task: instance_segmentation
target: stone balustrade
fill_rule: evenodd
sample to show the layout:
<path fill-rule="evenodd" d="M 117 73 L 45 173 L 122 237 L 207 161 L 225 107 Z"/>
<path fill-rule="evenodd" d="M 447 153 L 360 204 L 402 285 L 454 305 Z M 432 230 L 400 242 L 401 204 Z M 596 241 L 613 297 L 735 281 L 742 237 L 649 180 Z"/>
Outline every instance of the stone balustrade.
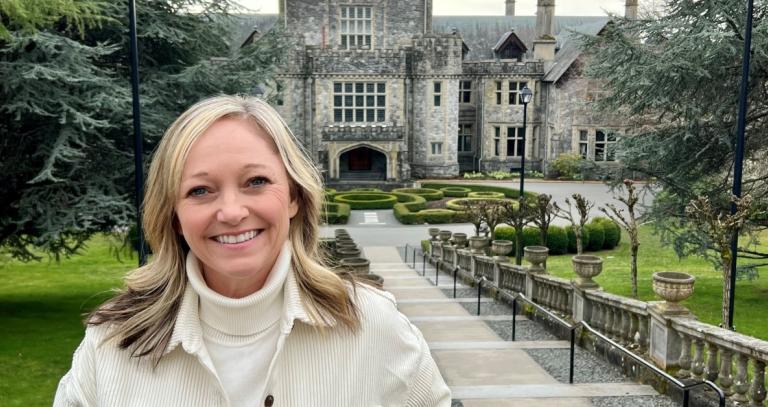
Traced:
<path fill-rule="evenodd" d="M 600 289 L 582 289 L 571 281 L 542 273 L 531 272 L 529 267 L 516 265 L 489 256 L 474 254 L 469 250 L 433 241 L 431 262 L 459 268 L 459 273 L 473 279 L 483 276 L 488 280 L 487 287 L 493 292 L 504 291 L 523 294 L 538 304 L 564 315 L 575 322 L 583 321 L 612 339 L 639 354 L 646 354 L 658 367 L 673 370 L 680 379 L 706 379 L 717 383 L 735 405 L 755 407 L 766 407 L 766 381 L 765 372 L 768 361 L 768 342 L 698 321 L 692 314 L 680 315 L 669 315 L 661 311 L 660 302 L 646 302 L 604 292 Z"/>

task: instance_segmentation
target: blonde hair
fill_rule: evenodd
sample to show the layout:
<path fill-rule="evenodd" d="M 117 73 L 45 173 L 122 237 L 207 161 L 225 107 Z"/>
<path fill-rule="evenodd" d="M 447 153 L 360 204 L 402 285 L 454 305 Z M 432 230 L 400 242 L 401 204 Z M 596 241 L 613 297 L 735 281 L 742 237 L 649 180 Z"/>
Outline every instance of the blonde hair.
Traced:
<path fill-rule="evenodd" d="M 115 328 L 109 337 L 118 341 L 121 348 L 131 348 L 131 356 L 149 356 L 156 365 L 162 356 L 171 337 L 176 317 L 187 283 L 185 268 L 186 245 L 175 229 L 176 216 L 174 208 L 178 196 L 182 170 L 192 145 L 215 121 L 225 118 L 240 118 L 250 121 L 270 135 L 285 166 L 291 182 L 291 198 L 297 200 L 298 211 L 290 223 L 288 238 L 292 247 L 292 265 L 300 290 L 303 303 L 310 317 L 321 330 L 330 326 L 333 321 L 352 330 L 359 328 L 359 316 L 343 280 L 325 266 L 318 250 L 320 212 L 323 196 L 322 182 L 318 171 L 300 147 L 285 122 L 273 108 L 260 99 L 241 96 L 217 96 L 202 100 L 185 111 L 167 130 L 153 155 L 143 205 L 144 209 L 143 224 L 147 241 L 153 253 L 150 263 L 133 271 L 126 277 L 124 290 L 92 313 L 87 320 L 88 324 L 114 323 Z"/>

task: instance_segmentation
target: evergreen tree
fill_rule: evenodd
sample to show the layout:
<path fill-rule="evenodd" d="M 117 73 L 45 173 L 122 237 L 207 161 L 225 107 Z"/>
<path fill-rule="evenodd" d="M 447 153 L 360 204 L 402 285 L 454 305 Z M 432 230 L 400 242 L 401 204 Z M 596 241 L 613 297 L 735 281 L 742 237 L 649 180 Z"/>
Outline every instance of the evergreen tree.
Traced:
<path fill-rule="evenodd" d="M 33 248 L 55 255 L 72 254 L 93 234 L 131 225 L 134 219 L 131 102 L 128 64 L 127 2 L 123 0 L 99 8 L 101 14 L 80 30 L 67 14 L 35 20 L 39 31 L 30 30 L 28 22 L 17 22 L 15 15 L 2 8 L 0 17 L 10 32 L 6 39 L 0 39 L 0 101 L 0 168 L 5 178 L 0 188 L 0 245 L 22 260 L 36 258 Z M 257 82 L 268 82 L 282 53 L 284 41 L 278 32 L 270 32 L 260 41 L 232 54 L 229 40 L 230 12 L 236 6 L 228 1 L 202 0 L 137 1 L 144 151 L 151 152 L 165 129 L 177 115 L 200 98 L 220 93 L 248 93 Z"/>

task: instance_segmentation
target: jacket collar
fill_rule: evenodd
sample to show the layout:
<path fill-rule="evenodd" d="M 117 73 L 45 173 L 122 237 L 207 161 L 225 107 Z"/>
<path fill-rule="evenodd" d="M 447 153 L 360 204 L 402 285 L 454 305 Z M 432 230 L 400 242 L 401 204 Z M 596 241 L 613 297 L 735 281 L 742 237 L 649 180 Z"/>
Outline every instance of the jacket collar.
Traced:
<path fill-rule="evenodd" d="M 201 350 L 203 343 L 202 332 L 199 315 L 199 296 L 191 286 L 188 281 L 176 318 L 171 338 L 163 355 L 168 354 L 180 345 L 186 353 L 197 354 Z M 332 327 L 336 325 L 336 320 L 329 316 L 325 316 L 326 322 L 313 318 L 304 304 L 296 276 L 295 266 L 291 268 L 285 281 L 283 313 L 281 324 L 281 330 L 283 334 L 289 334 L 296 320 L 313 327 Z"/>

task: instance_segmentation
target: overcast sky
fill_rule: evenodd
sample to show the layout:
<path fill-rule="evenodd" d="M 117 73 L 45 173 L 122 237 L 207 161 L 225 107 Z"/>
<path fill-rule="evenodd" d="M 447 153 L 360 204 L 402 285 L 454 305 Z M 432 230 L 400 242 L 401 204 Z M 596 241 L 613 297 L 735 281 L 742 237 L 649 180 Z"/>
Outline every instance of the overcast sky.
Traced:
<path fill-rule="evenodd" d="M 433 14 L 438 15 L 503 15 L 505 8 L 505 0 L 433 0 Z M 623 15 L 625 0 L 556 0 L 555 15 L 592 16 L 602 16 L 608 12 Z M 260 13 L 265 13 L 269 14 L 278 12 L 278 0 L 239 0 L 240 4 L 255 10 Z M 535 15 L 537 0 L 516 0 L 516 15 Z M 661 0 L 640 0 L 641 9 L 646 4 L 650 5 L 655 2 L 661 3 Z"/>

